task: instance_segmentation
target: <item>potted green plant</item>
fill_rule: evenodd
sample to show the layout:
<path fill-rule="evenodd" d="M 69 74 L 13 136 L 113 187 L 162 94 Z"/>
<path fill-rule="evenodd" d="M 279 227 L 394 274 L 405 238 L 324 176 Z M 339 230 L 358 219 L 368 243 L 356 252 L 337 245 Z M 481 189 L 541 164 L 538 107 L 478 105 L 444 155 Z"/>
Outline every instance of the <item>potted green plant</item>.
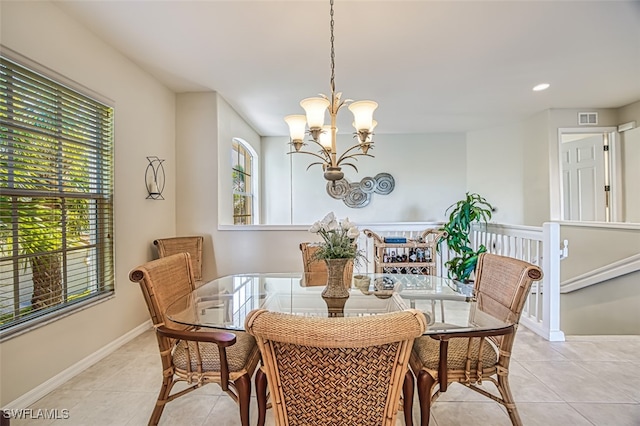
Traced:
<path fill-rule="evenodd" d="M 449 206 L 445 212 L 449 214 L 448 220 L 441 229 L 447 233 L 439 242 L 446 241 L 449 249 L 457 254 L 445 263 L 448 269 L 448 277 L 464 282 L 469 282 L 477 263 L 478 255 L 486 251 L 486 247 L 481 244 L 476 251 L 471 247 L 470 238 L 471 227 L 474 222 L 486 223 L 492 218 L 493 206 L 487 200 L 478 194 L 466 192 L 465 198 Z"/>

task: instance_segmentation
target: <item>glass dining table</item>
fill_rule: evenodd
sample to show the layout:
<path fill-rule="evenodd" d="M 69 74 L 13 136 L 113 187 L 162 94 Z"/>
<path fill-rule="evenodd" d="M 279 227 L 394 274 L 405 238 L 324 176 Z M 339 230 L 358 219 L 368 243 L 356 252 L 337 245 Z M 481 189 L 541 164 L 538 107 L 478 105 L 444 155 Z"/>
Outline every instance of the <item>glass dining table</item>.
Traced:
<path fill-rule="evenodd" d="M 335 317 L 373 315 L 412 308 L 423 311 L 427 318 L 428 325 L 425 335 L 450 334 L 497 330 L 514 326 L 508 314 L 501 318 L 485 313 L 479 308 L 474 296 L 472 284 L 464 284 L 448 278 L 428 275 L 390 274 L 375 273 L 355 275 L 349 289 L 349 297 L 344 299 L 331 299 L 320 296 L 325 286 L 316 284 L 318 280 L 306 278 L 304 273 L 246 273 L 222 277 L 205 283 L 187 295 L 178 299 L 167 307 L 165 314 L 170 321 L 184 325 L 234 331 L 244 331 L 244 319 L 251 310 L 260 308 L 272 311 L 298 315 Z M 440 310 L 434 307 L 440 303 Z"/>
<path fill-rule="evenodd" d="M 331 299 L 320 296 L 325 285 L 317 285 L 319 279 L 300 273 L 251 273 L 226 276 L 206 283 L 168 306 L 165 313 L 167 319 L 175 323 L 189 326 L 234 331 L 243 331 L 247 314 L 252 310 L 261 308 L 272 311 L 298 315 L 334 317 L 373 315 L 412 308 L 425 312 L 428 326 L 424 334 L 440 341 L 439 381 L 441 393 L 447 390 L 446 380 L 448 341 L 454 337 L 478 337 L 493 334 L 507 334 L 515 331 L 515 320 L 511 311 L 505 308 L 503 316 L 492 303 L 491 315 L 483 310 L 483 301 L 476 300 L 472 285 L 464 284 L 447 278 L 427 275 L 387 274 L 378 273 L 355 275 L 349 287 L 349 298 Z"/>

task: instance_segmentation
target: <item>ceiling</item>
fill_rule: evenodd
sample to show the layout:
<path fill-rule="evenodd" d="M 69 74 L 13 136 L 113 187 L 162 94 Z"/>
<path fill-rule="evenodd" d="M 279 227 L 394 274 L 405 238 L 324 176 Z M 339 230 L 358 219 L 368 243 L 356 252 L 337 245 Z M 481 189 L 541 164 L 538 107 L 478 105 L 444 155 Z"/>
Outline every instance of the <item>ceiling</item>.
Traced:
<path fill-rule="evenodd" d="M 335 90 L 343 92 L 343 98 L 376 100 L 379 104 L 374 117 L 378 122 L 376 133 L 419 133 L 462 132 L 510 124 L 549 108 L 616 108 L 640 100 L 640 1 L 381 1 L 335 0 Z M 286 136 L 285 115 L 303 113 L 299 100 L 322 93 L 329 94 L 330 65 L 329 0 L 267 1 L 185 1 L 82 1 L 52 0 L 60 8 L 175 92 L 215 90 L 262 136 Z M 351 132 L 351 112 L 340 111 L 338 126 L 341 133 Z M 532 92 L 533 85 L 545 82 L 551 85 L 547 91 Z"/>

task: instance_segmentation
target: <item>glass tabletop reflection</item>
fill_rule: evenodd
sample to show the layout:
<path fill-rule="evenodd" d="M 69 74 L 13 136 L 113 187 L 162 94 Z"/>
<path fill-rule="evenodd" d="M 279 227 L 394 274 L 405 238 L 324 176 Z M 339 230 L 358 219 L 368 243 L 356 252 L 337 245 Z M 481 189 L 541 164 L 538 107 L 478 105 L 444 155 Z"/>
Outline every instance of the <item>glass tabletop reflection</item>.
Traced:
<path fill-rule="evenodd" d="M 168 306 L 165 313 L 169 320 L 176 323 L 191 326 L 240 331 L 244 329 L 245 318 L 251 310 L 260 308 L 272 311 L 307 316 L 342 317 L 372 315 L 414 308 L 424 312 L 429 325 L 425 334 L 453 333 L 506 328 L 513 324 L 507 316 L 500 318 L 482 313 L 473 297 L 473 287 L 447 278 L 425 275 L 391 274 L 365 274 L 355 275 L 349 288 L 349 297 L 344 299 L 329 299 L 321 296 L 326 280 L 303 273 L 257 273 L 226 276 L 206 283 Z"/>

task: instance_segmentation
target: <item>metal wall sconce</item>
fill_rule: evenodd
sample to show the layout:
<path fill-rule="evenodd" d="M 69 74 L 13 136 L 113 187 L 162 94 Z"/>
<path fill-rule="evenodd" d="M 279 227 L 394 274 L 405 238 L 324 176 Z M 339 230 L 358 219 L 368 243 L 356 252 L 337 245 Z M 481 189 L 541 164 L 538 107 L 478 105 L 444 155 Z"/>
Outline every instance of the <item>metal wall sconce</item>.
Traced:
<path fill-rule="evenodd" d="M 164 200 L 162 195 L 165 185 L 165 175 L 164 168 L 162 164 L 165 160 L 164 159 L 160 159 L 156 156 L 146 157 L 149 163 L 147 166 L 145 173 L 145 184 L 147 189 L 148 195 L 145 199 Z"/>

